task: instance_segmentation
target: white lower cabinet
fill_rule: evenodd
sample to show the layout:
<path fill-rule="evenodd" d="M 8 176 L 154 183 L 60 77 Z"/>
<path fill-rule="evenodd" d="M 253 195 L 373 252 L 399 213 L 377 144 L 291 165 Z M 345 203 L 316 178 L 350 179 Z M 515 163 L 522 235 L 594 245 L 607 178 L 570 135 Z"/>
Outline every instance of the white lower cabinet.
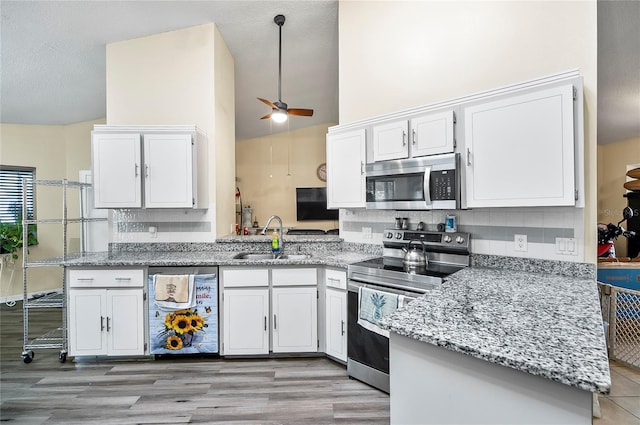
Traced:
<path fill-rule="evenodd" d="M 245 268 L 221 269 L 220 273 L 223 290 L 223 355 L 262 355 L 270 353 L 318 352 L 317 313 L 317 270 L 313 268 Z"/>
<path fill-rule="evenodd" d="M 144 355 L 144 338 L 143 289 L 139 289 L 74 289 L 69 291 L 69 352 L 72 356 L 95 355 L 122 356 Z"/>
<path fill-rule="evenodd" d="M 347 280 L 346 271 L 326 268 L 325 273 L 326 292 L 325 295 L 325 353 L 330 356 L 343 362 L 347 362 Z"/>
<path fill-rule="evenodd" d="M 289 288 L 280 287 L 272 289 L 272 337 L 273 345 L 272 349 L 274 353 L 295 352 L 314 352 L 318 350 L 317 329 L 317 287 L 303 287 Z"/>
<path fill-rule="evenodd" d="M 133 356 L 145 354 L 144 312 L 143 270 L 125 270 L 121 271 L 111 270 L 69 270 L 68 339 L 70 356 Z"/>
<path fill-rule="evenodd" d="M 224 288 L 223 314 L 224 355 L 269 354 L 269 288 L 253 289 L 249 288 L 235 289 Z"/>
<path fill-rule="evenodd" d="M 346 291 L 328 288 L 326 291 L 325 320 L 326 354 L 342 361 L 347 362 L 347 295 Z"/>

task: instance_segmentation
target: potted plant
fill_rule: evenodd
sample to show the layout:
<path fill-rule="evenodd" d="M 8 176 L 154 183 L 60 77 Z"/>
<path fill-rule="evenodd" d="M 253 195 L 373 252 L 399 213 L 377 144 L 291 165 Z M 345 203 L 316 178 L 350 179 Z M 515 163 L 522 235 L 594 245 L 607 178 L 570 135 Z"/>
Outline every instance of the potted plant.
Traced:
<path fill-rule="evenodd" d="M 0 223 L 0 254 L 11 254 L 14 260 L 18 258 L 17 250 L 23 247 L 23 228 L 21 217 L 18 222 Z M 27 239 L 27 245 L 38 245 L 37 234 L 37 228 L 35 224 L 28 225 Z"/>

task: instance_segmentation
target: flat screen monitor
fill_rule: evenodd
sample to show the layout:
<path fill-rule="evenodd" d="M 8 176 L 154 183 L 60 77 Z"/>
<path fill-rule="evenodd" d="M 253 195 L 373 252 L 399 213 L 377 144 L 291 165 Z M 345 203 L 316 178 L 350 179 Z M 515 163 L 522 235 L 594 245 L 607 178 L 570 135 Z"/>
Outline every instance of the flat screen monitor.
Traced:
<path fill-rule="evenodd" d="M 299 221 L 312 220 L 338 220 L 339 214 L 339 210 L 327 210 L 327 196 L 326 187 L 317 187 L 315 188 L 296 188 L 296 197 L 297 219 Z"/>

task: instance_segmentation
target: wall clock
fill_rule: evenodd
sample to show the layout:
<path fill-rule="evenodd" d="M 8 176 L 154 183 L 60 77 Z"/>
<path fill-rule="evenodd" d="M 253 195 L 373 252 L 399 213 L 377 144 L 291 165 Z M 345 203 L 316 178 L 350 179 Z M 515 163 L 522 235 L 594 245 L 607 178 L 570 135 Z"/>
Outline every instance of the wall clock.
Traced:
<path fill-rule="evenodd" d="M 326 182 L 327 177 L 326 168 L 326 163 L 323 163 L 319 165 L 317 169 L 317 177 L 322 181 Z"/>

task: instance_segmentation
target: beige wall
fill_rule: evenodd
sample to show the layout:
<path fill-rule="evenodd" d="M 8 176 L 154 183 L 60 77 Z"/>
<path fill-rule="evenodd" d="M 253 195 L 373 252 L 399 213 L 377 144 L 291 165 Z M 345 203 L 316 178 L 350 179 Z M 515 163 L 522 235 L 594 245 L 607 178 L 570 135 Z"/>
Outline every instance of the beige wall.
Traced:
<path fill-rule="evenodd" d="M 339 0 L 339 120 L 342 124 L 378 115 L 455 98 L 577 68 L 584 79 L 585 113 L 585 137 L 586 207 L 577 234 L 584 234 L 585 260 L 595 263 L 595 249 L 585 249 L 595 246 L 596 200 L 596 121 L 597 33 L 595 1 L 564 1 L 550 2 L 528 1 L 511 2 L 493 1 L 433 1 L 425 2 L 405 1 L 357 1 Z"/>
<path fill-rule="evenodd" d="M 224 229 L 228 234 L 229 224 L 234 218 L 234 155 L 235 143 L 234 60 L 214 23 L 193 27 L 115 43 L 108 44 L 106 54 L 107 125 L 129 124 L 134 125 L 171 125 L 175 124 L 196 125 L 208 135 L 208 162 L 209 210 L 204 214 L 189 214 L 196 220 L 209 223 L 211 230 L 184 234 L 175 232 L 168 236 L 175 242 L 215 240 L 217 228 Z M 160 214 L 142 210 L 136 212 L 138 221 L 175 221 L 176 214 Z M 145 242 L 148 235 L 127 235 L 129 241 Z"/>
<path fill-rule="evenodd" d="M 280 215 L 286 227 L 312 228 L 328 230 L 339 227 L 337 221 L 296 221 L 295 192 L 296 187 L 325 187 L 326 183 L 318 179 L 316 172 L 318 166 L 325 162 L 326 155 L 325 146 L 325 139 L 328 127 L 334 124 L 327 124 L 238 142 L 236 148 L 236 161 L 237 185 L 240 189 L 244 208 L 250 205 L 261 227 L 271 215 Z"/>
<path fill-rule="evenodd" d="M 597 221 L 603 223 L 616 223 L 622 219 L 622 209 L 627 206 L 627 199 L 623 196 L 626 191 L 623 185 L 626 180 L 627 165 L 640 164 L 640 138 L 636 138 L 605 145 L 598 145 L 598 212 Z M 621 236 L 616 243 L 616 256 L 621 257 L 627 256 L 627 244 L 625 238 Z"/>
<path fill-rule="evenodd" d="M 60 180 L 65 179 L 78 181 L 78 171 L 91 168 L 90 133 L 94 124 L 104 123 L 104 119 L 63 126 L 0 124 L 0 162 L 4 165 L 26 166 L 35 167 L 37 180 Z M 62 227 L 57 224 L 38 224 L 39 245 L 29 248 L 30 260 L 54 257 L 62 255 Z M 58 186 L 47 186 L 37 185 L 36 190 L 36 213 L 38 219 L 62 218 L 62 189 Z M 28 269 L 28 292 L 33 293 L 62 288 L 62 268 L 52 267 Z M 16 263 L 12 283 L 9 285 L 10 270 L 3 274 L 0 284 L 0 298 L 22 296 L 22 257 Z M 68 189 L 68 218 L 74 218 L 79 216 L 78 190 Z M 79 246 L 79 224 L 70 224 L 68 230 L 68 243 L 70 247 Z"/>

